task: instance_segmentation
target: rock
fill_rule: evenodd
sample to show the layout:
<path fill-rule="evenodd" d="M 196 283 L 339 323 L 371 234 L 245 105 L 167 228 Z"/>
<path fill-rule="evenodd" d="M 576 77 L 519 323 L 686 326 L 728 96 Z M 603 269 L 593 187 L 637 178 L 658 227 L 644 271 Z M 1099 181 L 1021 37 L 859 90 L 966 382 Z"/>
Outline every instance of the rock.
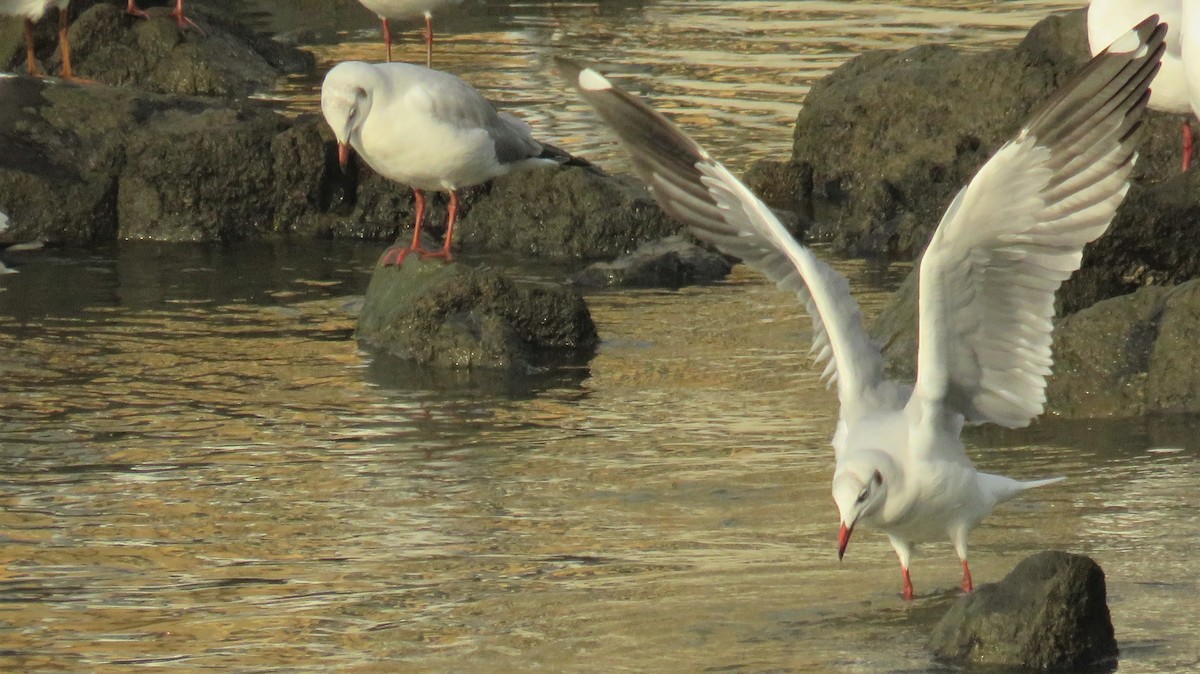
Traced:
<path fill-rule="evenodd" d="M 494 271 L 473 269 L 461 264 L 409 257 L 401 266 L 376 267 L 359 318 L 356 336 L 361 344 L 408 361 L 440 368 L 466 370 L 500 370 L 515 374 L 530 373 L 552 356 L 590 356 L 598 341 L 596 328 L 581 297 L 564 287 L 518 284 Z"/>
<path fill-rule="evenodd" d="M 742 180 L 761 200 L 777 212 L 782 211 L 787 214 L 781 220 L 797 240 L 803 241 L 813 220 L 812 166 L 806 163 L 759 160 L 748 169 Z"/>
<path fill-rule="evenodd" d="M 1136 293 L 1104 301 L 1059 321 L 1055 332 L 1053 373 L 1047 384 L 1047 413 L 1066 418 L 1125 417 L 1139 416 L 1147 411 L 1146 390 L 1149 367 L 1169 291 L 1165 288 L 1152 287 Z"/>
<path fill-rule="evenodd" d="M 934 629 L 927 645 L 937 657 L 957 663 L 990 666 L 1022 667 L 1032 669 L 1073 669 L 1113 663 L 1119 653 L 1107 604 L 1104 573 L 1096 563 L 1087 557 L 1048 550 L 1025 559 L 999 583 L 983 585 L 959 599 Z"/>
<path fill-rule="evenodd" d="M 732 269 L 733 263 L 724 256 L 701 247 L 680 234 L 660 240 L 641 245 L 632 253 L 620 257 L 612 262 L 594 263 L 573 277 L 572 282 L 577 285 L 590 288 L 615 287 L 664 288 L 676 289 L 683 286 L 715 281 L 724 278 Z"/>
<path fill-rule="evenodd" d="M 122 239 L 169 241 L 229 241 L 285 235 L 392 240 L 413 222 L 412 190 L 385 180 L 355 161 L 346 173 L 338 166 L 332 133 L 322 119 L 312 114 L 291 119 L 251 102 L 163 95 L 100 85 L 81 86 L 23 78 L 4 78 L 0 80 L 0 208 L 12 216 L 14 224 L 0 235 L 0 243 L 33 240 L 79 245 Z M 610 257 L 679 228 L 653 204 L 644 188 L 576 166 L 542 168 L 477 188 L 465 197 L 456 244 L 467 250 L 498 250 L 558 259 Z M 440 234 L 445 220 L 446 195 L 431 195 L 428 230 Z"/>
<path fill-rule="evenodd" d="M 232 97 L 273 89 L 280 78 L 289 74 L 311 73 L 316 66 L 313 55 L 282 44 L 258 34 L 193 0 L 187 7 L 189 14 L 203 27 L 204 35 L 192 30 L 182 30 L 160 9 L 151 9 L 152 20 L 142 20 L 126 15 L 122 8 L 109 1 L 83 9 L 76 3 L 77 14 L 70 29 L 73 62 L 78 76 L 113 85 L 137 87 L 161 93 Z M 47 19 L 40 23 L 37 35 L 38 55 L 47 71 L 56 75 L 61 69 L 55 20 Z M 24 69 L 24 50 L 20 39 L 12 40 L 12 28 L 0 28 L 0 63 L 10 70 Z"/>
<path fill-rule="evenodd" d="M 838 253 L 910 261 L 922 251 L 946 207 L 992 153 L 1016 133 L 1031 112 L 1079 70 L 1088 58 L 1083 9 L 1049 17 L 1036 25 L 1017 47 L 981 53 L 962 53 L 945 46 L 922 46 L 902 52 L 869 52 L 847 62 L 812 88 L 796 121 L 792 165 L 811 167 L 811 184 L 805 184 L 803 173 L 786 176 L 776 189 L 795 191 L 799 201 L 811 200 L 816 228 L 809 236 L 831 239 Z M 1140 180 L 1160 180 L 1179 171 L 1179 117 L 1151 113 L 1148 117 L 1137 175 Z"/>
<path fill-rule="evenodd" d="M 456 231 L 456 241 L 465 248 L 513 251 L 556 260 L 611 258 L 633 249 L 641 243 L 671 235 L 682 227 L 666 216 L 656 205 L 645 188 L 639 184 L 605 175 L 593 168 L 577 166 L 528 170 L 499 178 L 489 185 L 473 190 L 465 203 L 465 214 Z"/>
<path fill-rule="evenodd" d="M 275 180 L 272 141 L 287 124 L 278 114 L 246 103 L 170 97 L 98 85 L 84 87 L 20 78 L 0 79 L 0 206 L 12 215 L 14 224 L 3 236 L 8 241 L 42 240 L 68 244 L 89 244 L 121 238 L 191 241 L 245 238 L 253 228 L 269 231 L 277 225 L 274 216 L 281 200 Z"/>
<path fill-rule="evenodd" d="M 1200 276 L 1200 240 L 1195 235 L 1196 223 L 1200 221 L 1200 170 L 1174 174 L 1159 182 L 1134 184 L 1107 232 L 1086 248 L 1081 269 L 1064 284 L 1056 299 L 1061 314 L 1072 313 L 1101 300 L 1132 292 L 1142 287 L 1152 285 L 1171 286 Z"/>
<path fill-rule="evenodd" d="M 1101 302 L 1062 321 L 1058 327 L 1055 352 L 1055 371 L 1048 384 L 1048 411 L 1061 417 L 1084 418 L 1192 414 L 1200 413 L 1200 387 L 1194 374 L 1200 369 L 1200 356 L 1194 348 L 1195 336 L 1200 329 L 1200 280 L 1193 280 L 1173 288 L 1148 287 L 1135 293 Z"/>

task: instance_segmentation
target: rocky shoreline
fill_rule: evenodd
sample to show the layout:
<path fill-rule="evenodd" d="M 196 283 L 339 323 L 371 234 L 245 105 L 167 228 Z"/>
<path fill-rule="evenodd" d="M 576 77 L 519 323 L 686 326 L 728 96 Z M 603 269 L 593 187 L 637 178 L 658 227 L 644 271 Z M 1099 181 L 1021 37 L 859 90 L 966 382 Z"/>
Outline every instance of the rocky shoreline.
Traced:
<path fill-rule="evenodd" d="M 206 35 L 179 30 L 171 21 L 134 21 L 109 2 L 79 2 L 71 31 L 79 74 L 99 82 L 88 86 L 22 77 L 0 78 L 0 211 L 10 216 L 0 245 L 34 241 L 55 245 L 87 246 L 119 240 L 232 241 L 288 237 L 395 241 L 414 214 L 410 191 L 380 178 L 360 163 L 345 173 L 337 166 L 332 133 L 317 115 L 286 116 L 245 95 L 268 89 L 282 77 L 313 72 L 312 55 L 241 25 L 224 0 L 196 0 L 190 4 Z M 814 87 L 797 119 L 792 157 L 753 166 L 746 179 L 799 235 L 831 243 L 835 253 L 907 262 L 917 257 L 953 194 L 1043 99 L 1087 59 L 1082 11 L 1042 20 L 1017 47 L 967 55 L 942 46 L 868 53 L 851 60 Z M 1059 294 L 1058 366 L 1048 389 L 1050 413 L 1069 418 L 1122 417 L 1200 411 L 1200 394 L 1176 379 L 1200 366 L 1184 342 L 1195 292 L 1163 290 L 1200 275 L 1199 239 L 1189 231 L 1200 202 L 1195 173 L 1178 173 L 1178 118 L 1155 113 L 1149 115 L 1134 184 L 1110 231 L 1085 252 L 1084 265 Z M 720 278 L 728 267 L 718 255 L 656 242 L 679 231 L 634 180 L 570 165 L 502 178 L 467 192 L 457 238 L 463 248 L 594 267 L 575 278 L 584 288 L 617 284 L 670 287 Z M 899 371 L 908 370 L 915 334 L 912 287 L 904 288 L 872 327 Z M 25 58 L 15 21 L 0 23 L 0 63 L 18 73 Z M 38 57 L 50 73 L 60 67 L 49 24 L 39 27 Z M 446 201 L 434 199 L 430 222 L 441 220 Z M 443 353 L 427 362 L 447 363 Z"/>

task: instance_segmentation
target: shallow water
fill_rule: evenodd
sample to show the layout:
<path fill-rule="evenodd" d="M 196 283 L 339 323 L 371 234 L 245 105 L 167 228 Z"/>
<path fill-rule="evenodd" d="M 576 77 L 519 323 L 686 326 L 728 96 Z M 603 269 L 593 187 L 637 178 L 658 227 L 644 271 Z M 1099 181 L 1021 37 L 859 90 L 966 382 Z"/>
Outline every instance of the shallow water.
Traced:
<path fill-rule="evenodd" d="M 829 495 L 834 400 L 807 362 L 808 324 L 793 300 L 740 267 L 726 284 L 680 290 L 597 293 L 587 298 L 604 343 L 589 365 L 528 382 L 451 381 L 370 357 L 352 344 L 353 314 L 380 246 L 320 243 L 219 246 L 124 245 L 110 250 L 6 253 L 3 260 L 20 271 L 0 283 L 0 671 L 228 668 L 261 671 L 940 671 L 921 647 L 926 633 L 957 594 L 959 565 L 948 543 L 924 548 L 913 568 L 919 599 L 900 602 L 898 566 L 884 536 L 860 531 L 841 565 L 835 554 L 836 513 Z M 977 45 L 1012 39 L 1044 12 L 1048 3 L 766 3 L 623 3 L 620 13 L 590 3 L 520 4 L 497 27 L 447 36 L 438 54 L 476 62 L 472 74 L 558 140 L 604 151 L 603 137 L 578 105 L 561 95 L 544 59 L 559 41 L 581 43 L 587 59 L 654 66 L 638 75 L 659 104 L 681 110 L 703 141 L 745 159 L 786 154 L 794 106 L 815 76 L 857 50 L 940 39 Z M 995 513 L 971 538 L 976 582 L 996 581 L 1028 554 L 1054 547 L 1092 555 L 1105 567 L 1124 672 L 1195 671 L 1200 665 L 1198 435 L 1188 424 L 1048 422 L 1023 432 L 976 431 L 968 441 L 980 467 L 1018 477 L 1068 476 Z M 868 313 L 878 310 L 905 271 L 841 261 Z M 327 56 L 376 51 L 373 34 L 353 30 Z M 562 269 L 514 269 L 529 278 L 562 278 Z M 802 33 L 780 38 L 774 21 Z M 781 81 L 779 72 L 814 73 Z"/>

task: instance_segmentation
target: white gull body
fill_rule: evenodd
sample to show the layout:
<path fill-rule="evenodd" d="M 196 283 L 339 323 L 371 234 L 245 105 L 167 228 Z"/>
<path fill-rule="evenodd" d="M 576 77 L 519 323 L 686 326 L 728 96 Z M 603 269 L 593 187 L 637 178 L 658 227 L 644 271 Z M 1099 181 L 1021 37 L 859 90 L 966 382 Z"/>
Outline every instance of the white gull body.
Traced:
<path fill-rule="evenodd" d="M 424 207 L 423 190 L 447 191 L 451 194 L 450 219 L 443 252 L 448 257 L 459 189 L 482 183 L 515 170 L 562 162 L 561 153 L 533 139 L 530 128 L 515 117 L 500 112 L 476 90 L 454 75 L 406 63 L 371 64 L 360 62 L 345 62 L 331 69 L 322 84 L 321 109 L 337 138 L 343 163 L 349 146 L 376 172 L 396 182 L 413 187 L 417 197 L 418 214 L 413 246 L 409 250 L 426 253 L 417 247 Z"/>
<path fill-rule="evenodd" d="M 392 35 L 389 20 L 406 20 L 424 16 L 425 21 L 424 37 L 426 44 L 426 66 L 431 68 L 433 36 L 432 19 L 433 12 L 442 8 L 459 4 L 463 0 L 358 0 L 361 4 L 379 17 L 384 35 L 387 61 L 391 62 Z"/>
<path fill-rule="evenodd" d="M 1011 141 L 997 151 L 953 201 L 934 234 L 920 265 L 918 371 L 914 385 L 884 379 L 884 357 L 862 328 L 860 313 L 846 280 L 792 238 L 769 209 L 733 175 L 668 120 L 596 72 L 559 59 L 559 67 L 618 136 L 658 202 L 696 236 L 737 257 L 801 299 L 813 320 L 813 349 L 835 383 L 841 408 L 833 443 L 836 463 L 831 490 L 840 514 L 839 557 L 856 525 L 864 524 L 887 533 L 902 566 L 903 597 L 913 597 L 909 566 L 915 544 L 950 539 L 962 561 L 964 590 L 973 588 L 967 561 L 967 535 L 998 504 L 1051 480 L 1021 481 L 976 471 L 959 436 L 964 423 L 992 422 L 1010 428 L 1025 426 L 1043 410 L 1045 381 L 1051 365 L 1051 333 L 1055 290 L 1080 264 L 1083 246 L 1103 234 L 1125 194 L 1135 156 L 1133 142 L 1162 49 L 1165 29 L 1151 20 L 1119 38 L 1039 110 Z"/>
<path fill-rule="evenodd" d="M 1181 56 L 1185 65 L 1184 74 L 1188 84 L 1189 103 L 1190 111 L 1195 115 L 1200 116 L 1200 0 L 1181 0 Z"/>

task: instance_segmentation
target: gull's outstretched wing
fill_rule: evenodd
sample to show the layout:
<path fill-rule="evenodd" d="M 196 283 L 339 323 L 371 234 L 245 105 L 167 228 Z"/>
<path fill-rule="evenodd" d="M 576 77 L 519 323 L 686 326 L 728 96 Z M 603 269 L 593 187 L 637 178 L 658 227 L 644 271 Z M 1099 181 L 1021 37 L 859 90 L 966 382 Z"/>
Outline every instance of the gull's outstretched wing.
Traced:
<path fill-rule="evenodd" d="M 557 58 L 558 69 L 616 133 L 632 157 L 634 169 L 666 212 L 688 226 L 694 235 L 761 272 L 785 290 L 796 292 L 813 320 L 813 350 L 819 364 L 825 364 L 825 376 L 836 381 L 843 420 L 850 420 L 880 405 L 897 407 L 904 402 L 882 394 L 883 361 L 879 349 L 871 342 L 862 328 L 859 308 L 851 295 L 847 280 L 794 240 L 766 205 L 709 154 L 663 116 L 592 69 L 586 69 L 570 61 Z"/>
<path fill-rule="evenodd" d="M 940 411 L 959 413 L 969 422 L 991 422 L 1012 428 L 1025 426 L 1043 410 L 1045 381 L 1051 367 L 1051 337 L 1055 291 L 1080 265 L 1083 247 L 1105 232 L 1128 188 L 1128 177 L 1135 160 L 1134 139 L 1148 97 L 1147 88 L 1158 69 L 1166 27 L 1153 16 L 1117 40 L 1052 97 L 1019 132 L 990 159 L 953 201 L 931 240 L 920 267 L 918 375 L 910 406 L 923 405 L 919 418 L 934 419 Z"/>

